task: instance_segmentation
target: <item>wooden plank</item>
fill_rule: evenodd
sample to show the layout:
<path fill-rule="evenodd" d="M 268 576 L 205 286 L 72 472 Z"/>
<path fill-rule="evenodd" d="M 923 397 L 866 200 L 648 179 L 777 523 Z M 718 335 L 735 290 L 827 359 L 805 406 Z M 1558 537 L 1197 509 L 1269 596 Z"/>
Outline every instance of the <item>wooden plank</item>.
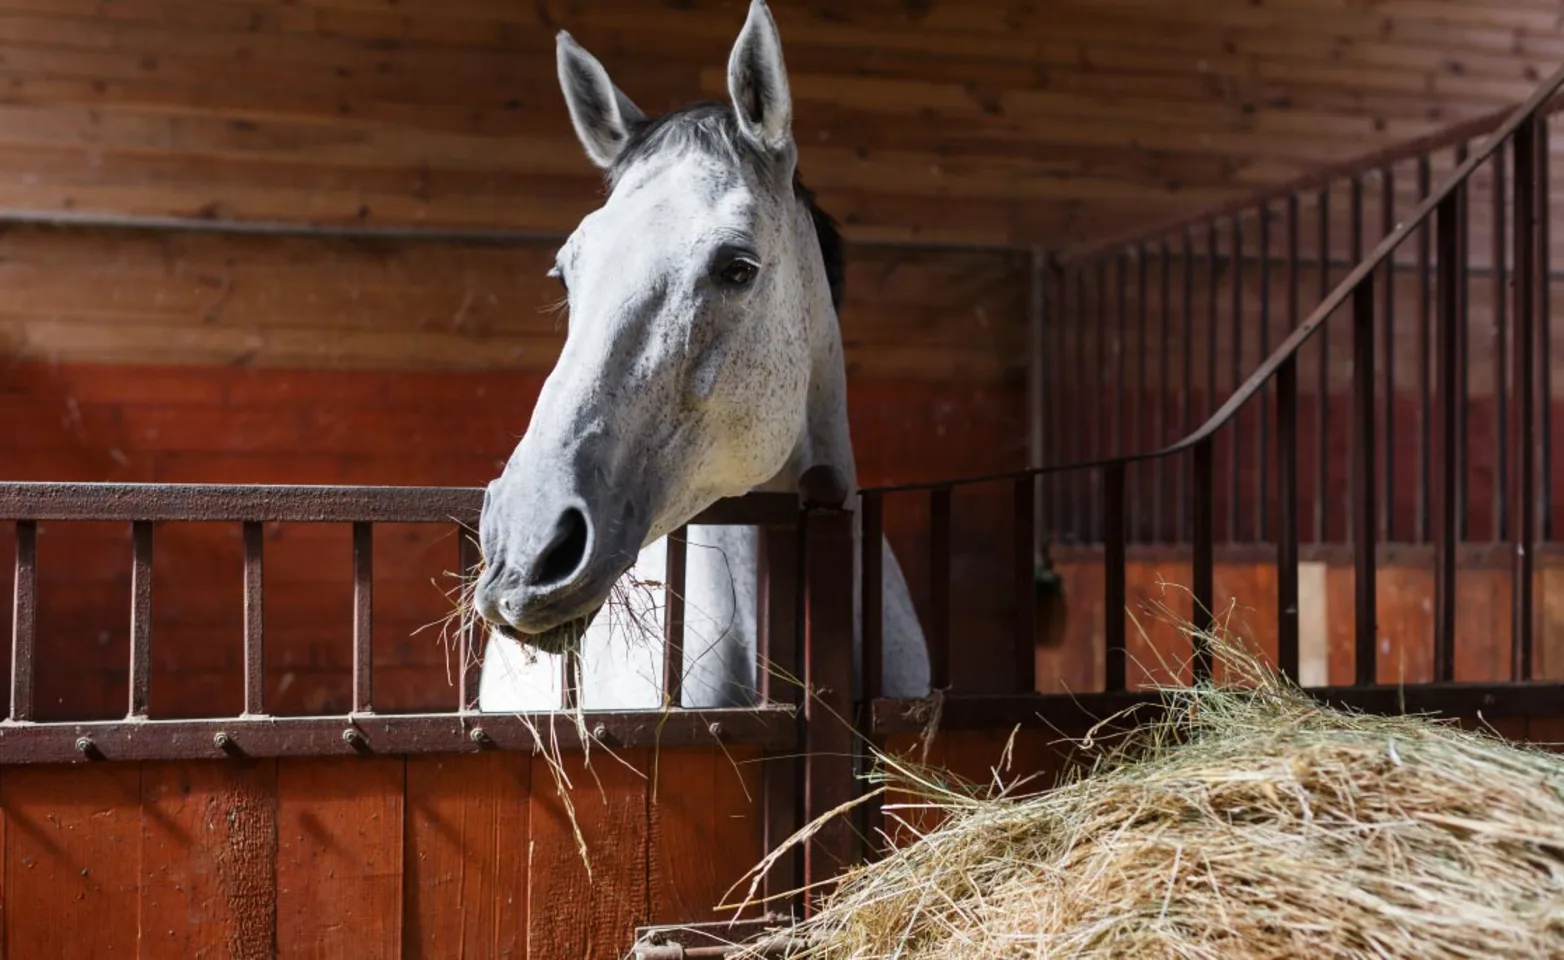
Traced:
<path fill-rule="evenodd" d="M 657 775 L 649 794 L 650 841 L 650 923 L 675 923 L 732 918 L 733 911 L 716 911 L 718 904 L 741 901 L 748 884 L 734 887 L 762 859 L 763 811 L 761 804 L 760 754 L 752 749 L 733 747 L 723 750 L 716 746 L 660 750 L 656 762 Z"/>
<path fill-rule="evenodd" d="M 506 958 L 526 958 L 530 778 L 531 760 L 511 754 L 482 754 L 477 756 L 408 758 L 407 773 L 403 955 L 411 957 L 464 956 Z"/>
<path fill-rule="evenodd" d="M 402 945 L 403 814 L 405 763 L 395 758 L 279 760 L 277 771 L 277 957 L 400 957 Z"/>
<path fill-rule="evenodd" d="M 265 958 L 274 956 L 276 924 L 276 768 L 274 762 L 217 762 L 144 763 L 141 786 L 141 881 L 140 948 L 142 956 Z"/>
<path fill-rule="evenodd" d="M 571 783 L 561 795 L 545 758 L 533 758 L 530 816 L 531 841 L 527 912 L 529 957 L 605 957 L 623 955 L 633 940 L 633 929 L 648 916 L 648 852 L 647 777 L 651 764 L 647 751 L 617 751 L 625 763 L 619 763 L 600 747 L 592 752 L 588 770 L 580 754 L 566 754 L 561 761 Z M 576 826 L 585 845 L 585 861 L 577 840 Z M 574 828 L 571 814 L 561 796 L 568 796 L 574 815 Z"/>
<path fill-rule="evenodd" d="M 141 836 L 141 768 L 136 764 L 79 768 L 45 767 L 7 769 L 0 778 L 0 806 L 5 810 L 5 954 L 10 957 L 133 957 L 138 956 Z"/>

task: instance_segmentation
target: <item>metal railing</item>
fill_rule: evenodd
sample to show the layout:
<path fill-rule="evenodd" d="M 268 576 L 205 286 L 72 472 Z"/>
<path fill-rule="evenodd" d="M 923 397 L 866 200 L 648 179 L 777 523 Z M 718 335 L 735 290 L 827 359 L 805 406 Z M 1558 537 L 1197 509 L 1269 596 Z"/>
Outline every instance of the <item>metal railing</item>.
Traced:
<path fill-rule="evenodd" d="M 1337 312 L 1350 313 L 1350 483 L 1340 524 L 1327 525 L 1324 505 L 1314 512 L 1314 543 L 1345 537 L 1355 575 L 1352 686 L 1317 690 L 1327 700 L 1376 711 L 1428 710 L 1497 716 L 1553 715 L 1564 701 L 1564 684 L 1532 683 L 1535 554 L 1539 537 L 1551 536 L 1549 376 L 1548 116 L 1564 81 L 1562 68 L 1517 109 L 1216 212 L 1193 222 L 1061 256 L 1049 279 L 1046 350 L 1069 346 L 1048 369 L 1070 372 L 1044 389 L 1055 401 L 1042 411 L 1044 450 L 1058 465 L 951 481 L 862 490 L 865 539 L 878 535 L 888 498 L 926 497 L 931 540 L 927 623 L 936 686 L 949 690 L 951 504 L 955 490 L 986 485 L 1011 487 L 1015 533 L 1015 683 L 1012 694 L 949 696 L 941 709 L 943 727 L 989 728 L 1015 723 L 1067 727 L 1153 697 L 1127 688 L 1125 607 L 1128 547 L 1137 541 L 1188 545 L 1195 627 L 1212 626 L 1216 547 L 1220 541 L 1273 544 L 1278 586 L 1277 663 L 1284 675 L 1299 677 L 1299 548 L 1306 538 L 1299 478 L 1319 477 L 1314 494 L 1326 500 L 1337 455 L 1321 440 L 1333 420 L 1328 340 Z M 1469 535 L 1465 469 L 1469 461 L 1469 371 L 1480 354 L 1470 341 L 1467 306 L 1474 266 L 1465 217 L 1479 170 L 1493 193 L 1491 274 L 1498 335 L 1494 380 L 1502 481 L 1494 498 L 1493 536 L 1509 543 L 1514 587 L 1509 683 L 1455 683 L 1456 549 Z M 1104 685 L 1100 693 L 1036 695 L 1033 544 L 1040 520 L 1048 540 L 1101 544 L 1104 581 Z M 1403 688 L 1378 683 L 1376 613 L 1379 546 L 1406 539 L 1432 543 L 1436 571 L 1433 684 Z M 1398 476 L 1395 368 L 1395 277 L 1405 267 L 1418 281 L 1419 354 L 1431 367 L 1418 382 L 1420 456 L 1414 484 Z M 883 621 L 878 603 L 866 603 L 864 622 L 870 732 L 918 729 L 905 704 L 879 698 Z M 1302 197 L 1315 190 L 1319 304 L 1299 322 Z M 1315 449 L 1303 449 L 1301 351 L 1313 340 L 1321 345 Z M 1272 348 L 1270 337 L 1273 214 L 1282 210 L 1286 335 Z M 1349 206 L 1346 275 L 1337 281 L 1329 197 L 1335 183 L 1346 184 Z M 1176 357 L 1186 371 L 1178 397 L 1135 408 L 1126 388 L 1157 373 L 1167 386 Z M 1363 256 L 1365 175 L 1380 170 L 1382 238 Z M 1150 310 L 1128 310 L 1126 291 L 1147 307 L 1153 263 L 1161 289 L 1162 352 L 1151 349 Z M 1417 203 L 1398 218 L 1393 167 L 1404 162 L 1416 168 Z M 1112 298 L 1121 336 L 1138 335 L 1137 371 L 1128 370 L 1128 350 L 1104 348 Z M 1215 322 L 1196 338 L 1198 317 L 1214 320 L 1223 308 L 1232 313 L 1230 354 L 1222 361 Z M 864 597 L 880 597 L 884 571 L 871 550 L 863 565 Z M 1211 653 L 1197 638 L 1191 656 L 1195 680 L 1211 676 Z M 1437 190 L 1431 187 L 1436 152 L 1450 148 L 1454 167 Z M 1257 336 L 1261 361 L 1241 383 L 1245 336 Z M 1247 468 L 1236 435 L 1246 427 L 1259 442 Z M 1257 303 L 1246 301 L 1243 271 L 1262 276 Z M 1181 356 L 1168 347 L 1179 311 L 1186 329 Z M 1218 372 L 1232 368 L 1232 393 L 1217 405 Z M 1196 422 L 1193 400 L 1204 387 L 1210 407 L 1204 422 Z M 1207 271 L 1204 303 L 1194 296 L 1198 265 Z M 1091 374 L 1095 366 L 1118 365 L 1116 380 Z M 1155 428 L 1186 433 L 1163 446 Z M 1109 297 L 1108 266 L 1118 270 L 1116 297 Z M 1086 357 L 1087 329 L 1098 341 L 1096 358 Z M 1198 233 L 1205 232 L 1205 263 L 1198 264 Z M 1246 501 L 1238 492 L 1247 481 L 1258 493 Z M 1073 320 L 1074 338 L 1057 334 Z M 1090 281 L 1096 298 L 1081 296 Z"/>

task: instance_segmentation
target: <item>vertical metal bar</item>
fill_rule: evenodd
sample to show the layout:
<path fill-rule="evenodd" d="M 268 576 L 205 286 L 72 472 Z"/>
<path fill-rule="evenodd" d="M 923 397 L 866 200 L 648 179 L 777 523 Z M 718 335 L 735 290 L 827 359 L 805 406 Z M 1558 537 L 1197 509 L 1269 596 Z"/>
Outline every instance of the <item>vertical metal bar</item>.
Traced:
<path fill-rule="evenodd" d="M 1107 348 L 1108 306 L 1107 265 L 1105 260 L 1098 271 L 1099 291 L 1096 367 L 1098 390 L 1093 402 L 1099 411 L 1112 406 L 1107 385 Z M 1109 425 L 1109 413 L 1103 413 L 1094 427 L 1093 450 L 1095 457 L 1112 456 L 1109 437 L 1117 438 L 1117 430 L 1111 431 Z M 1094 542 L 1100 538 L 1099 518 L 1096 510 L 1100 502 L 1100 493 L 1090 472 L 1083 472 L 1083 480 L 1087 483 L 1091 501 L 1091 510 L 1086 518 L 1090 526 L 1090 539 Z M 1116 410 L 1110 412 L 1112 417 L 1122 417 L 1122 405 Z"/>
<path fill-rule="evenodd" d="M 1244 323 L 1242 270 L 1244 247 L 1241 216 L 1235 214 L 1232 219 L 1231 283 L 1232 343 L 1233 355 L 1231 359 L 1232 379 L 1231 389 L 1234 393 L 1244 381 L 1243 354 L 1243 331 Z M 1239 410 L 1229 424 L 1229 461 L 1230 475 L 1227 501 L 1227 541 L 1236 542 L 1243 538 L 1239 523 L 1242 487 L 1241 476 L 1243 428 L 1243 411 Z"/>
<path fill-rule="evenodd" d="M 1397 392 L 1395 386 L 1395 290 L 1397 283 L 1396 250 L 1385 261 L 1382 280 L 1382 352 L 1380 361 L 1383 384 L 1383 437 L 1382 444 L 1383 470 L 1380 511 L 1380 539 L 1387 542 L 1396 539 L 1395 458 L 1395 431 Z M 1396 230 L 1394 170 L 1387 165 L 1380 172 L 1382 193 L 1381 206 L 1381 220 L 1382 236 L 1388 236 Z"/>
<path fill-rule="evenodd" d="M 1257 477 L 1255 486 L 1256 504 L 1256 539 L 1264 543 L 1270 536 L 1269 497 L 1270 483 L 1269 422 L 1265 414 L 1270 388 L 1269 384 L 1262 384 L 1259 396 L 1257 424 L 1258 446 L 1256 458 Z M 1261 363 L 1270 355 L 1270 252 L 1271 208 L 1269 202 L 1261 204 L 1259 211 L 1258 340 L 1259 356 Z"/>
<path fill-rule="evenodd" d="M 837 507 L 810 511 L 805 518 L 804 617 L 804 678 L 805 682 L 803 768 L 805 822 L 824 823 L 803 845 L 805 886 L 827 881 L 855 860 L 856 839 L 850 818 L 823 816 L 853 800 L 858 741 L 850 722 L 853 715 L 852 678 L 854 636 L 853 566 L 853 514 Z M 812 897 L 804 902 L 806 918 L 813 909 Z"/>
<path fill-rule="evenodd" d="M 147 717 L 149 707 L 153 542 L 153 527 L 150 521 L 135 521 L 132 525 L 132 560 L 130 625 L 129 716 L 133 718 Z"/>
<path fill-rule="evenodd" d="M 862 556 L 861 574 L 863 699 L 871 703 L 883 694 L 883 630 L 884 608 L 883 545 L 883 499 L 879 493 L 865 493 L 861 498 Z M 1030 539 L 1025 550 L 1030 561 L 1032 547 Z M 1031 490 L 1028 483 L 1029 504 Z"/>
<path fill-rule="evenodd" d="M 1363 195 L 1363 185 L 1361 177 L 1354 175 L 1349 181 L 1349 270 L 1362 261 L 1362 240 L 1364 228 Z M 1347 537 L 1348 542 L 1358 543 L 1355 526 L 1358 512 L 1349 499 L 1345 513 Z M 1361 491 L 1355 487 L 1349 493 L 1349 498 L 1361 495 Z M 1355 423 L 1357 412 L 1354 408 L 1353 418 Z M 1354 315 L 1354 326 L 1359 322 Z M 1357 381 L 1354 373 L 1354 387 Z M 1353 337 L 1357 336 L 1356 329 Z"/>
<path fill-rule="evenodd" d="M 1095 428 L 1095 407 L 1100 406 L 1101 398 L 1088 393 L 1087 387 L 1089 370 L 1086 345 L 1088 329 L 1086 321 L 1086 272 L 1083 267 L 1076 272 L 1077 309 L 1074 321 L 1077 359 L 1074 375 L 1074 402 L 1084 408 L 1081 415 L 1072 418 L 1073 429 L 1071 461 L 1079 462 L 1090 458 L 1087 437 Z M 1089 535 L 1089 520 L 1085 515 L 1090 503 L 1089 480 L 1082 471 L 1075 471 L 1064 478 L 1069 483 L 1071 527 L 1075 543 L 1084 542 Z"/>
<path fill-rule="evenodd" d="M 950 594 L 952 489 L 947 486 L 932 490 L 930 496 L 930 599 L 931 619 L 928 637 L 930 648 L 932 687 L 936 689 L 948 689 L 950 684 L 949 665 L 949 651 L 951 616 Z"/>
<path fill-rule="evenodd" d="M 355 522 L 352 526 L 353 602 L 353 710 L 354 714 L 372 712 L 373 609 L 373 524 L 366 522 Z"/>
<path fill-rule="evenodd" d="M 1277 538 L 1278 664 L 1283 675 L 1296 682 L 1299 676 L 1299 575 L 1297 470 L 1298 454 L 1297 411 L 1298 388 L 1296 355 L 1286 359 L 1278 370 L 1276 395 L 1278 504 L 1279 526 Z"/>
<path fill-rule="evenodd" d="M 473 614 L 467 617 L 459 634 L 458 711 L 469 711 L 476 708 L 481 682 L 482 658 L 486 636 L 482 619 Z M 481 547 L 476 532 L 458 526 L 458 576 L 465 589 L 467 584 L 474 584 L 481 571 Z"/>
<path fill-rule="evenodd" d="M 561 658 L 560 668 L 561 674 L 561 709 L 568 711 L 575 710 L 580 703 L 580 684 L 579 651 L 573 648 L 565 651 Z"/>
<path fill-rule="evenodd" d="M 1354 530 L 1355 596 L 1355 650 L 1356 684 L 1364 686 L 1373 685 L 1376 679 L 1377 633 L 1377 571 L 1376 548 L 1378 497 L 1375 473 L 1377 454 L 1375 443 L 1375 316 L 1374 273 L 1368 273 L 1360 282 L 1353 294 L 1353 378 L 1354 382 L 1353 415 L 1355 434 L 1353 497 L 1357 514 Z"/>
<path fill-rule="evenodd" d="M 799 637 L 802 620 L 801 557 L 802 528 L 795 524 L 761 527 L 757 569 L 757 661 L 759 693 L 763 702 L 770 704 L 798 704 L 802 698 L 798 684 L 804 674 Z M 766 850 L 780 850 L 802 824 L 802 776 L 795 757 L 803 745 L 803 714 L 799 711 L 797 721 L 798 746 L 766 754 L 760 771 L 763 779 L 763 841 Z M 780 898 L 802 886 L 802 863 L 796 849 L 789 846 L 763 878 L 762 889 L 766 898 Z"/>
<path fill-rule="evenodd" d="M 1458 359 L 1459 429 L 1456 439 L 1459 491 L 1459 535 L 1462 540 L 1469 538 L 1470 518 L 1469 489 L 1470 479 L 1470 460 L 1469 453 L 1470 431 L 1469 387 L 1471 359 L 1470 338 L 1470 259 L 1469 240 L 1470 218 L 1470 198 L 1464 183 L 1457 193 L 1460 211 L 1456 233 L 1458 247 L 1456 260 L 1458 299 Z M 1468 155 L 1468 145 L 1463 141 L 1456 147 L 1456 164 L 1464 163 Z"/>
<path fill-rule="evenodd" d="M 1171 248 L 1164 240 L 1160 247 L 1161 270 L 1160 275 L 1161 339 L 1159 387 L 1156 403 L 1157 416 L 1154 445 L 1160 447 L 1170 442 L 1170 416 L 1174 393 L 1171 382 L 1171 331 L 1172 319 L 1171 296 Z M 1166 526 L 1163 508 L 1166 498 L 1167 485 L 1166 481 L 1167 457 L 1160 457 L 1155 461 L 1153 479 L 1156 495 L 1153 501 L 1153 523 L 1156 541 L 1175 540 Z"/>
<path fill-rule="evenodd" d="M 1139 327 L 1136 346 L 1138 372 L 1137 376 L 1134 432 L 1136 453 L 1152 449 L 1152 442 L 1147 436 L 1146 428 L 1152 419 L 1148 406 L 1148 327 L 1149 309 L 1147 301 L 1148 284 L 1147 248 L 1142 244 L 1136 251 L 1138 271 L 1137 275 L 1139 310 Z M 1137 539 L 1149 539 L 1145 532 L 1147 521 L 1145 500 L 1160 500 L 1160 490 L 1154 488 L 1143 493 L 1145 465 L 1137 463 L 1134 467 L 1136 497 L 1132 502 L 1134 517 L 1130 528 Z"/>
<path fill-rule="evenodd" d="M 1123 463 L 1114 463 L 1104 468 L 1105 511 L 1104 564 L 1105 587 L 1104 600 L 1105 690 L 1120 691 L 1126 687 L 1126 586 L 1125 467 Z"/>
<path fill-rule="evenodd" d="M 243 554 L 243 598 L 244 620 L 243 645 L 244 667 L 244 714 L 256 716 L 265 714 L 264 635 L 264 540 L 262 523 L 255 521 L 245 521 L 242 526 Z"/>
<path fill-rule="evenodd" d="M 1456 439 L 1459 407 L 1457 362 L 1458 342 L 1458 284 L 1456 260 L 1458 256 L 1457 225 L 1460 213 L 1459 197 L 1454 192 L 1439 203 L 1436 214 L 1438 248 L 1436 266 L 1438 316 L 1437 343 L 1437 366 L 1439 413 L 1439 489 L 1436 532 L 1435 571 L 1435 610 L 1434 681 L 1448 682 L 1454 679 L 1454 642 L 1460 491 Z"/>
<path fill-rule="evenodd" d="M 1186 229 L 1183 238 L 1183 254 L 1184 262 L 1183 279 L 1184 355 L 1183 406 L 1184 436 L 1195 430 L 1194 377 L 1194 300 L 1195 260 L 1193 232 Z M 1188 471 L 1179 470 L 1177 499 L 1178 519 L 1177 536 L 1188 540 L 1193 534 L 1193 526 L 1189 506 Z"/>
<path fill-rule="evenodd" d="M 1520 458 L 1515 471 L 1517 517 L 1513 534 L 1511 667 L 1513 680 L 1529 680 L 1532 670 L 1535 506 L 1536 502 L 1535 417 L 1536 405 L 1535 372 L 1537 368 L 1535 311 L 1537 286 L 1536 222 L 1547 214 L 1536 207 L 1539 173 L 1534 124 L 1523 123 L 1514 133 L 1515 235 L 1515 308 L 1514 365 L 1516 380 L 1517 451 Z"/>
<path fill-rule="evenodd" d="M 30 721 L 34 714 L 34 661 L 37 601 L 36 521 L 20 520 L 15 523 L 15 556 L 12 619 L 12 661 L 9 720 Z"/>
<path fill-rule="evenodd" d="M 1331 373 L 1330 366 L 1330 318 L 1326 318 L 1315 338 L 1319 341 L 1319 361 L 1316 397 L 1316 445 L 1314 505 L 1315 543 L 1325 543 L 1329 533 L 1328 516 L 1329 494 Z M 1323 301 L 1331 292 L 1331 239 L 1329 223 L 1330 189 L 1326 186 L 1320 188 L 1317 201 L 1319 210 L 1317 255 L 1319 299 Z"/>
<path fill-rule="evenodd" d="M 1192 510 L 1194 525 L 1192 556 L 1193 607 L 1191 622 L 1196 631 L 1193 655 L 1193 677 L 1198 684 L 1211 678 L 1212 652 L 1209 641 L 1202 633 L 1211 629 L 1214 619 L 1214 518 L 1212 490 L 1214 482 L 1214 453 L 1212 440 L 1208 437 L 1194 445 L 1192 452 Z"/>
<path fill-rule="evenodd" d="M 1208 350 L 1207 393 L 1206 413 L 1208 417 L 1218 409 L 1218 365 L 1220 282 L 1219 239 L 1216 221 L 1212 221 L 1208 228 L 1209 314 L 1209 323 L 1206 340 Z M 1214 526 L 1216 520 L 1214 512 L 1209 519 L 1213 526 L 1212 537 L 1216 536 Z M 1207 493 L 1212 496 L 1214 501 L 1214 489 Z M 1213 473 L 1212 480 L 1214 485 L 1215 478 Z"/>
<path fill-rule="evenodd" d="M 688 527 L 682 526 L 666 537 L 666 574 L 665 581 L 663 690 L 666 704 L 676 708 L 682 705 L 682 683 L 686 664 L 684 658 Z"/>
<path fill-rule="evenodd" d="M 1032 477 L 1015 480 L 1013 499 L 1014 585 L 1016 600 L 1014 649 L 1014 665 L 1017 693 L 1035 693 L 1035 619 L 1036 575 L 1031 547 L 1034 535 L 1035 519 Z"/>
<path fill-rule="evenodd" d="M 1418 230 L 1417 251 L 1418 298 L 1418 352 L 1420 419 L 1419 480 L 1417 488 L 1417 538 L 1419 542 L 1430 542 L 1433 537 L 1433 421 L 1433 382 L 1434 378 L 1432 357 L 1434 346 L 1432 330 L 1433 299 L 1431 291 L 1432 228 L 1426 220 Z M 1420 202 L 1429 196 L 1431 189 L 1431 166 L 1429 156 L 1424 154 L 1417 161 L 1417 186 Z"/>
<path fill-rule="evenodd" d="M 1534 118 L 1536 161 L 1536 215 L 1535 224 L 1538 292 L 1536 300 L 1536 320 L 1538 368 L 1537 397 L 1540 408 L 1539 443 L 1538 457 L 1541 476 L 1537 482 L 1537 509 L 1540 515 L 1540 536 L 1546 543 L 1553 540 L 1552 479 L 1553 470 L 1552 451 L 1551 322 L 1552 268 L 1551 247 L 1551 161 L 1548 113 L 1540 113 Z"/>
<path fill-rule="evenodd" d="M 1495 461 L 1496 480 L 1493 491 L 1494 541 L 1502 541 L 1510 536 L 1509 496 L 1511 447 L 1508 411 L 1509 399 L 1508 368 L 1510 363 L 1506 308 L 1509 297 L 1507 261 L 1506 212 L 1507 200 L 1505 162 L 1506 143 L 1500 142 L 1492 155 L 1492 204 L 1493 312 L 1496 346 L 1493 357 L 1495 385 L 1493 390 L 1497 453 Z M 1518 179 L 1515 193 L 1520 199 L 1522 188 Z M 1520 144 L 1520 132 L 1516 131 L 1516 144 Z M 1518 169 L 1522 161 L 1517 156 L 1515 161 Z M 1515 251 L 1520 252 L 1521 248 L 1518 241 Z M 1517 218 L 1517 241 L 1520 222 Z"/>

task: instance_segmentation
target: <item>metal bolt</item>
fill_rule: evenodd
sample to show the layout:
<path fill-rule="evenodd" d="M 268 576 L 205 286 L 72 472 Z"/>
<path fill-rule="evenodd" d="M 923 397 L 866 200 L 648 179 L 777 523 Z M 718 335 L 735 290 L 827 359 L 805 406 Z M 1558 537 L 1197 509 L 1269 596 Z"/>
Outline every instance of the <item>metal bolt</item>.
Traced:
<path fill-rule="evenodd" d="M 84 756 L 92 754 L 96 749 L 93 740 L 89 737 L 82 736 L 78 739 L 75 745 L 78 752 Z"/>
<path fill-rule="evenodd" d="M 232 739 L 226 732 L 218 731 L 213 738 L 214 747 L 220 750 L 227 750 L 232 744 Z"/>
<path fill-rule="evenodd" d="M 346 728 L 342 734 L 342 740 L 347 743 L 353 745 L 361 744 L 364 740 L 363 735 L 357 730 L 353 728 Z"/>
<path fill-rule="evenodd" d="M 605 723 L 599 722 L 593 728 L 590 735 L 596 740 L 600 741 L 606 738 L 608 734 L 608 730 Z"/>
<path fill-rule="evenodd" d="M 720 721 L 711 721 L 708 726 L 708 733 L 714 738 L 721 739 L 724 733 L 722 725 Z"/>
<path fill-rule="evenodd" d="M 469 733 L 469 739 L 476 744 L 482 744 L 487 743 L 489 739 L 488 735 L 484 729 L 480 727 L 473 727 Z"/>

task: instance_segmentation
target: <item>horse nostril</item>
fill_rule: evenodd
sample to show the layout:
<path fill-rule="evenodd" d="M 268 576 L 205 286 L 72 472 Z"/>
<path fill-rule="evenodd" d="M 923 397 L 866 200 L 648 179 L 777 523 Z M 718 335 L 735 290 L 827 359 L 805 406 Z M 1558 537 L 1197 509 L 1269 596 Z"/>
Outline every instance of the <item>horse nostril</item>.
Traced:
<path fill-rule="evenodd" d="M 567 509 L 558 521 L 554 535 L 535 566 L 532 579 L 535 586 L 553 585 L 569 577 L 580 565 L 585 555 L 588 539 L 588 525 L 585 515 L 578 509 L 572 507 Z"/>

